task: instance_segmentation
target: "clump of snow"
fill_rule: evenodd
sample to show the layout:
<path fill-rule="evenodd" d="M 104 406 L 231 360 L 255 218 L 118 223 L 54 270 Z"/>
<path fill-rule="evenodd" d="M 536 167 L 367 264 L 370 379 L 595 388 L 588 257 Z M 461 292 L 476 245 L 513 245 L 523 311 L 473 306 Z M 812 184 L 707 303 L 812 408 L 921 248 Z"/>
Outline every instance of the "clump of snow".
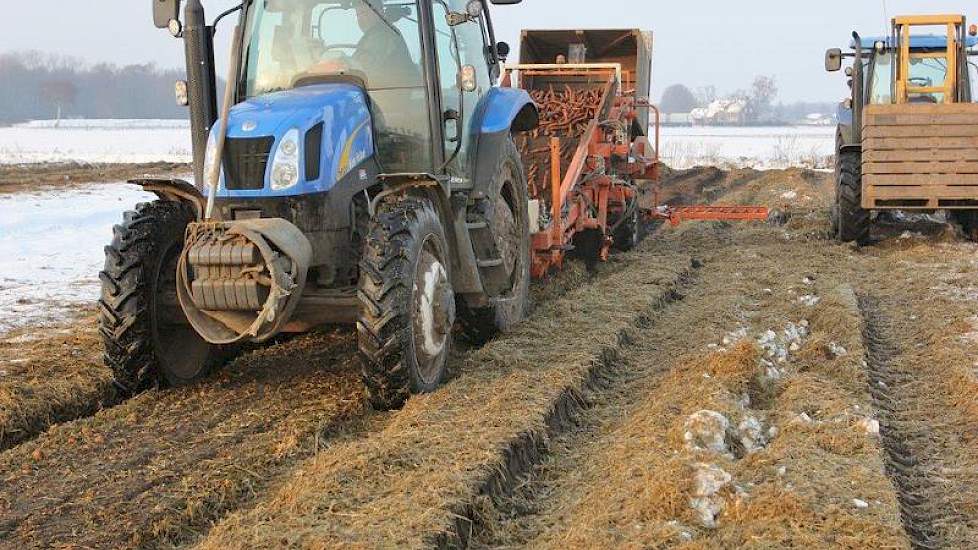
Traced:
<path fill-rule="evenodd" d="M 798 197 L 798 193 L 797 192 L 793 190 L 788 190 L 790 191 L 785 192 L 780 195 L 781 198 L 785 200 L 793 200 L 797 198 Z"/>
<path fill-rule="evenodd" d="M 871 418 L 864 418 L 858 422 L 859 427 L 869 435 L 878 436 L 880 433 L 880 424 L 878 420 Z"/>
<path fill-rule="evenodd" d="M 852 501 L 854 507 L 861 510 L 870 508 L 869 507 L 869 505 L 866 501 L 856 498 L 855 497 Z"/>
<path fill-rule="evenodd" d="M 747 416 L 739 424 L 737 430 L 740 442 L 748 454 L 756 452 L 767 446 L 768 442 L 768 432 L 765 431 L 760 421 L 753 416 Z"/>
<path fill-rule="evenodd" d="M 727 417 L 719 412 L 708 410 L 701 410 L 689 416 L 686 421 L 684 428 L 684 438 L 687 448 L 693 451 L 708 451 L 726 455 L 731 454 L 727 441 L 727 434 L 730 429 L 731 424 Z"/>
<path fill-rule="evenodd" d="M 715 465 L 699 463 L 695 465 L 693 497 L 690 502 L 691 508 L 695 511 L 702 526 L 706 528 L 713 529 L 717 527 L 717 521 L 725 506 L 724 501 L 720 493 L 723 489 L 731 484 L 733 478 L 729 473 Z"/>
<path fill-rule="evenodd" d="M 841 345 L 835 342 L 831 342 L 827 345 L 826 349 L 828 356 L 833 359 L 844 357 L 848 355 L 848 350 Z"/>
<path fill-rule="evenodd" d="M 808 307 L 813 307 L 820 303 L 821 298 L 815 295 L 809 295 L 800 296 L 799 301 L 800 303 Z"/>
<path fill-rule="evenodd" d="M 725 335 L 721 340 L 723 346 L 727 347 L 740 342 L 746 339 L 748 334 L 748 329 L 745 327 L 741 327 Z"/>

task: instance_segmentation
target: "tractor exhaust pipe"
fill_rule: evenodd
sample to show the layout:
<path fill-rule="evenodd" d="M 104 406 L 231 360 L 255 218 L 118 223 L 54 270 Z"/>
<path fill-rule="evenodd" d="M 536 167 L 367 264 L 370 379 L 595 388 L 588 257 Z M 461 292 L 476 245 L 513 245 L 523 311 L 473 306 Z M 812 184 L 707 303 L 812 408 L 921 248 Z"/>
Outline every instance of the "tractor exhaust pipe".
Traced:
<path fill-rule="evenodd" d="M 198 189 L 203 189 L 205 179 L 204 168 L 206 150 L 210 131 L 217 118 L 217 100 L 213 28 L 207 25 L 204 7 L 199 0 L 188 0 L 184 12 L 184 35 L 192 141 L 194 178 Z"/>

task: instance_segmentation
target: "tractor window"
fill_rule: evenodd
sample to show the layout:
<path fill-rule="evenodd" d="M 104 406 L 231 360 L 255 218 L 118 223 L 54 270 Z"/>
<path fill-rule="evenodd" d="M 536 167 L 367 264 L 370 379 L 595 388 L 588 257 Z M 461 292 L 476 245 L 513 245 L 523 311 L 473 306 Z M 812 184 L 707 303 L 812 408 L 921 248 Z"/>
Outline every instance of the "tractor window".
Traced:
<path fill-rule="evenodd" d="M 247 16 L 247 44 L 244 52 L 245 92 L 248 97 L 291 88 L 300 80 L 309 77 L 337 75 L 350 75 L 363 79 L 369 89 L 385 89 L 423 86 L 421 63 L 421 44 L 417 5 L 414 0 L 336 0 L 329 2 L 310 0 L 260 0 L 250 4 Z"/>
<path fill-rule="evenodd" d="M 893 71 L 894 63 L 894 57 L 892 53 L 886 53 L 875 56 L 872 68 L 872 83 L 870 89 L 869 104 L 889 104 L 893 102 L 893 97 L 892 86 L 894 75 Z"/>
<path fill-rule="evenodd" d="M 947 76 L 947 61 L 944 57 L 918 58 L 911 56 L 909 85 L 915 87 L 944 87 Z M 910 102 L 942 103 L 944 99 L 944 93 L 931 93 L 927 94 L 910 94 Z M 943 56 L 943 50 L 937 54 Z"/>

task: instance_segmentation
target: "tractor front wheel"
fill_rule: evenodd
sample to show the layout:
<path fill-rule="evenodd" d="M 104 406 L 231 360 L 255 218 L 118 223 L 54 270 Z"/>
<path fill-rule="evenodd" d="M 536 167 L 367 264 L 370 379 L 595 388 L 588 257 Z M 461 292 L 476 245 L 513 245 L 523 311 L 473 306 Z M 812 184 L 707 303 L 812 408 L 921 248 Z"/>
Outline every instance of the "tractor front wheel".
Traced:
<path fill-rule="evenodd" d="M 177 386 L 192 383 L 206 376 L 213 364 L 216 349 L 198 335 L 189 324 L 178 301 L 176 287 L 177 264 L 183 249 L 186 226 L 195 219 L 192 210 L 184 204 L 168 201 L 157 201 L 152 203 L 138 205 L 136 211 L 126 213 L 122 224 L 115 227 L 112 243 L 105 248 L 105 267 L 100 274 L 101 290 L 99 324 L 104 347 L 104 362 L 112 370 L 116 384 L 125 394 L 131 395 L 159 386 Z"/>
<path fill-rule="evenodd" d="M 862 208 L 862 189 L 861 154 L 857 152 L 838 152 L 837 157 L 837 188 L 836 203 L 833 214 L 834 218 L 833 223 L 837 238 L 843 242 L 855 242 L 860 245 L 868 244 L 870 239 L 870 211 Z"/>
<path fill-rule="evenodd" d="M 450 275 L 450 257 L 444 226 L 430 200 L 413 197 L 401 197 L 389 200 L 380 205 L 369 229 L 362 260 L 358 295 L 361 303 L 357 326 L 359 353 L 362 364 L 362 374 L 370 402 L 377 410 L 390 410 L 402 407 L 412 393 L 427 393 L 435 390 L 444 380 L 452 343 L 452 331 L 455 319 L 455 298 Z"/>

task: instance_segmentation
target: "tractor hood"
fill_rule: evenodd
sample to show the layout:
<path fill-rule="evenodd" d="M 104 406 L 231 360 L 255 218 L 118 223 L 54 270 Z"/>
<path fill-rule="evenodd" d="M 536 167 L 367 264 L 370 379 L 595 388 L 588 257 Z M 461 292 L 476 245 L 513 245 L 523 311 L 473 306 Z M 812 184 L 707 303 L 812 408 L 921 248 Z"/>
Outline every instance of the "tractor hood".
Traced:
<path fill-rule="evenodd" d="M 373 131 L 367 97 L 362 88 L 345 82 L 313 85 L 251 98 L 233 107 L 230 113 L 219 197 L 267 197 L 300 195 L 328 191 L 341 179 L 374 155 Z M 212 144 L 216 141 L 212 129 Z"/>

